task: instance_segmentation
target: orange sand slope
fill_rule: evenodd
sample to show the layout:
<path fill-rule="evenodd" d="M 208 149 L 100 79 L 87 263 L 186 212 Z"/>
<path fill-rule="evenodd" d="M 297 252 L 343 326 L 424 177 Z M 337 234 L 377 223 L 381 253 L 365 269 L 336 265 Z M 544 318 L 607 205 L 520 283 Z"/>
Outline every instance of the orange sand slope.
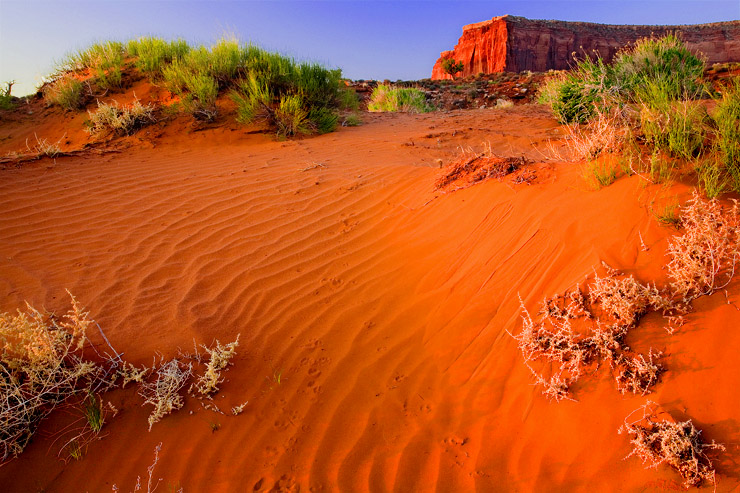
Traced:
<path fill-rule="evenodd" d="M 149 364 L 156 351 L 168 358 L 196 343 L 227 342 L 241 334 L 239 351 L 216 402 L 222 410 L 248 400 L 244 413 L 234 418 L 204 410 L 194 400 L 147 432 L 147 412 L 132 386 L 105 395 L 120 411 L 80 461 L 60 462 L 53 440 L 78 409 L 60 410 L 42 425 L 38 436 L 21 457 L 0 468 L 2 491 L 110 491 L 113 484 L 128 492 L 151 463 L 156 444 L 163 443 L 155 478 L 163 478 L 160 490 L 180 485 L 187 491 L 660 491 L 680 489 L 681 477 L 667 466 L 645 471 L 637 458 L 623 459 L 630 451 L 627 437 L 616 433 L 624 418 L 647 399 L 618 393 L 606 368 L 574 387 L 575 402 L 550 403 L 533 384 L 512 336 L 522 328 L 518 295 L 532 312 L 540 300 L 574 286 L 603 261 L 645 280 L 661 279 L 666 239 L 675 231 L 658 225 L 647 204 L 660 190 L 644 186 L 639 177 L 624 178 L 597 192 L 587 191 L 575 164 L 546 163 L 534 148 L 559 135 L 557 123 L 539 106 L 522 106 L 514 109 L 407 115 L 366 115 L 365 125 L 314 138 L 283 142 L 241 132 L 183 134 L 121 153 L 45 160 L 0 172 L 0 311 L 12 311 L 26 300 L 38 307 L 67 309 L 66 287 L 89 309 L 115 347 L 134 363 Z M 630 334 L 628 343 L 637 350 L 664 349 L 666 372 L 650 397 L 678 419 L 691 418 L 707 439 L 725 443 L 727 451 L 717 455 L 718 492 L 740 489 L 739 323 L 740 283 L 736 281 L 724 292 L 699 300 L 684 326 L 673 336 L 648 321 Z M 459 155 L 458 145 L 480 146 L 486 140 L 498 155 L 530 157 L 538 177 L 532 185 L 493 180 L 446 195 L 433 191 L 440 164 Z M 688 198 L 687 187 L 675 186 L 681 200 Z"/>

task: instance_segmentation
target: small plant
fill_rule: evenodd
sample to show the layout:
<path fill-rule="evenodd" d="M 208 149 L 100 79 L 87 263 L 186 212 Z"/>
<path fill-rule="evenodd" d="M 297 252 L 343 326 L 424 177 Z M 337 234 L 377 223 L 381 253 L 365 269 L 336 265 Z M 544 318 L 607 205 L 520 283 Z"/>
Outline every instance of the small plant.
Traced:
<path fill-rule="evenodd" d="M 121 105 L 116 102 L 109 104 L 98 102 L 98 109 L 94 112 L 88 111 L 90 122 L 88 132 L 94 135 L 109 132 L 119 135 L 129 135 L 139 128 L 155 121 L 154 114 L 154 108 L 151 104 L 142 105 L 138 99 L 129 105 Z"/>
<path fill-rule="evenodd" d="M 668 226 L 672 226 L 678 228 L 680 224 L 679 210 L 679 206 L 677 202 L 673 202 L 665 205 L 662 209 L 658 211 L 654 211 L 653 214 L 657 221 L 662 225 Z"/>
<path fill-rule="evenodd" d="M 686 303 L 700 296 L 707 295 L 725 287 L 733 278 L 740 251 L 740 214 L 738 203 L 734 202 L 726 211 L 716 199 L 705 201 L 695 192 L 682 212 L 680 220 L 685 232 L 668 240 L 668 253 L 671 259 L 667 266 L 673 294 Z"/>
<path fill-rule="evenodd" d="M 139 395 L 144 398 L 145 403 L 154 407 L 148 419 L 150 432 L 152 426 L 172 411 L 180 409 L 184 404 L 184 397 L 179 393 L 186 384 L 192 373 L 192 364 L 185 365 L 177 359 L 173 359 L 161 364 L 157 370 L 155 381 L 142 383 L 139 390 Z"/>
<path fill-rule="evenodd" d="M 197 118 L 202 120 L 209 121 L 213 120 L 217 114 L 216 101 L 218 94 L 218 86 L 214 78 L 201 74 L 187 73 L 184 80 L 185 86 L 188 91 L 184 97 L 184 104 L 187 111 Z"/>
<path fill-rule="evenodd" d="M 724 176 L 719 162 L 709 159 L 697 165 L 696 168 L 699 184 L 704 191 L 707 198 L 712 199 L 716 198 L 727 190 L 727 183 Z"/>
<path fill-rule="evenodd" d="M 166 41 L 160 38 L 148 37 L 141 37 L 137 39 L 129 41 L 126 45 L 127 54 L 137 57 L 135 65 L 143 72 L 155 78 L 160 76 L 163 68 L 168 64 L 182 59 L 191 49 L 184 40 L 179 39 L 171 41 Z"/>
<path fill-rule="evenodd" d="M 707 132 L 708 115 L 703 105 L 693 101 L 671 101 L 666 94 L 652 95 L 650 88 L 656 88 L 657 84 L 647 83 L 645 92 L 650 93 L 649 99 L 643 100 L 640 115 L 640 120 L 642 132 L 648 144 L 673 156 L 686 159 L 691 159 L 695 157 L 701 152 Z M 659 88 L 652 91 L 660 91 Z"/>
<path fill-rule="evenodd" d="M 238 334 L 236 340 L 223 346 L 217 339 L 215 348 L 210 348 L 202 346 L 209 357 L 205 373 L 199 376 L 191 388 L 194 388 L 201 396 L 208 397 L 215 393 L 219 390 L 219 385 L 222 381 L 221 376 L 221 371 L 225 369 L 231 364 L 230 361 L 235 355 L 239 342 L 239 336 Z"/>
<path fill-rule="evenodd" d="M 277 132 L 279 136 L 291 136 L 300 133 L 305 133 L 309 130 L 306 124 L 308 113 L 303 106 L 300 96 L 296 95 L 286 95 L 282 97 L 278 106 L 274 113 L 275 122 L 277 126 Z"/>
<path fill-rule="evenodd" d="M 9 110 L 14 107 L 13 100 L 11 93 L 12 87 L 15 83 L 15 81 L 5 82 L 5 88 L 0 90 L 0 109 L 5 110 Z"/>
<path fill-rule="evenodd" d="M 705 481 L 716 483 L 715 471 L 711 461 L 706 454 L 706 450 L 725 450 L 724 446 L 715 442 L 705 443 L 701 438 L 701 431 L 694 426 L 691 420 L 677 422 L 668 414 L 660 411 L 656 404 L 649 401 L 628 415 L 619 431 L 620 434 L 624 432 L 630 436 L 630 442 L 633 448 L 628 457 L 635 455 L 649 468 L 656 468 L 661 464 L 665 463 L 677 471 L 684 480 L 683 487 L 699 486 Z M 637 412 L 642 412 L 638 419 L 633 419 Z"/>
<path fill-rule="evenodd" d="M 583 176 L 587 183 L 597 189 L 611 185 L 617 179 L 617 171 L 613 163 L 608 160 L 597 160 L 599 159 L 587 162 L 584 166 Z"/>
<path fill-rule="evenodd" d="M 31 156 L 40 157 L 47 156 L 45 157 L 55 158 L 62 152 L 59 146 L 59 142 L 65 137 L 60 138 L 56 143 L 51 143 L 45 138 L 41 139 L 35 134 L 36 143 L 32 148 L 27 139 L 26 146 Z"/>
<path fill-rule="evenodd" d="M 67 110 L 76 110 L 83 106 L 83 83 L 73 75 L 67 75 L 60 78 L 54 82 L 44 87 L 43 92 L 44 98 L 47 104 L 56 104 Z"/>
<path fill-rule="evenodd" d="M 432 107 L 427 103 L 425 93 L 418 89 L 412 88 L 398 88 L 383 84 L 378 84 L 371 94 L 368 110 L 372 112 L 405 112 L 420 113 L 432 111 Z"/>
<path fill-rule="evenodd" d="M 347 127 L 349 127 L 358 126 L 362 124 L 362 122 L 359 116 L 355 114 L 351 114 L 346 116 L 342 122 L 342 126 Z"/>
<path fill-rule="evenodd" d="M 452 58 L 444 58 L 442 61 L 442 67 L 445 73 L 449 75 L 454 79 L 456 74 L 463 71 L 464 66 L 462 61 L 457 62 Z"/>
<path fill-rule="evenodd" d="M 104 422 L 104 415 L 102 405 L 102 401 L 100 397 L 96 397 L 94 393 L 89 392 L 83 403 L 83 410 L 88 425 L 91 430 L 96 433 L 102 429 Z"/>

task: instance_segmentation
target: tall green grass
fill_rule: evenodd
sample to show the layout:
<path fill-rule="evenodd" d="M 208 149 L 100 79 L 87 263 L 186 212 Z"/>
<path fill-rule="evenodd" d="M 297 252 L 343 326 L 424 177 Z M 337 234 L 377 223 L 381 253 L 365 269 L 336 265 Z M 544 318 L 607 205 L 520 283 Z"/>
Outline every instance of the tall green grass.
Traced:
<path fill-rule="evenodd" d="M 135 65 L 141 71 L 151 76 L 156 77 L 160 75 L 163 68 L 174 61 L 179 61 L 191 50 L 190 46 L 182 39 L 167 41 L 160 38 L 148 37 L 140 37 L 140 38 L 128 41 L 126 44 L 126 52 L 131 56 L 136 57 Z"/>
<path fill-rule="evenodd" d="M 722 162 L 731 178 L 733 191 L 740 192 L 740 80 L 735 80 L 733 84 L 729 86 L 717 104 L 713 118 L 716 128 L 716 146 Z"/>
<path fill-rule="evenodd" d="M 432 111 L 434 109 L 427 103 L 425 93 L 419 89 L 413 88 L 399 88 L 384 84 L 378 84 L 371 94 L 368 110 L 372 112 L 409 112 L 420 113 Z"/>

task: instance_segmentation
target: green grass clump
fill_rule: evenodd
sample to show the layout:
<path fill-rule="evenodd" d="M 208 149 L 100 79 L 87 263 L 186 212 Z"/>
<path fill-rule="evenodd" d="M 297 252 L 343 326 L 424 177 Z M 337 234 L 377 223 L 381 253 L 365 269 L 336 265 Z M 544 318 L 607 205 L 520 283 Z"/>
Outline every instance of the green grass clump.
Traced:
<path fill-rule="evenodd" d="M 707 132 L 707 125 L 709 120 L 705 107 L 697 101 L 676 101 L 669 99 L 669 95 L 663 89 L 661 85 L 647 82 L 643 92 L 649 95 L 641 105 L 640 118 L 641 129 L 647 143 L 655 148 L 666 152 L 675 157 L 682 158 L 689 160 L 698 156 L 702 149 Z"/>
<path fill-rule="evenodd" d="M 433 108 L 427 103 L 425 93 L 419 89 L 413 88 L 399 88 L 384 84 L 378 84 L 371 94 L 368 110 L 372 112 L 409 112 L 420 113 L 432 111 Z"/>
<path fill-rule="evenodd" d="M 5 82 L 5 88 L 0 90 L 0 109 L 5 110 L 11 110 L 14 106 L 13 101 L 11 93 L 12 87 L 15 83 L 14 81 Z"/>
<path fill-rule="evenodd" d="M 267 52 L 252 45 L 246 45 L 243 54 L 245 77 L 239 80 L 231 95 L 237 107 L 237 120 L 242 123 L 265 122 L 274 127 L 278 136 L 289 136 L 301 133 L 328 133 L 336 128 L 338 120 L 336 109 L 341 106 L 340 93 L 341 71 L 327 69 L 315 63 L 297 63 L 293 60 L 279 54 Z"/>
<path fill-rule="evenodd" d="M 88 425 L 92 431 L 97 433 L 102 429 L 104 422 L 104 415 L 102 405 L 102 400 L 89 390 L 88 394 L 83 403 L 83 411 Z"/>
<path fill-rule="evenodd" d="M 715 160 L 711 159 L 703 162 L 696 166 L 696 170 L 700 187 L 704 190 L 705 195 L 710 199 L 714 199 L 726 191 L 728 185 L 719 162 Z"/>
<path fill-rule="evenodd" d="M 659 85 L 669 98 L 674 100 L 698 97 L 704 88 L 700 82 L 705 66 L 704 61 L 691 52 L 676 34 L 669 34 L 659 38 L 654 37 L 638 40 L 634 46 L 618 53 L 612 64 L 612 77 L 622 93 L 629 99 L 639 99 L 640 90 L 649 83 Z"/>
<path fill-rule="evenodd" d="M 44 87 L 43 94 L 45 101 L 49 104 L 56 104 L 67 110 L 75 110 L 81 108 L 83 104 L 83 83 L 73 75 L 67 75 Z"/>
<path fill-rule="evenodd" d="M 97 43 L 84 50 L 68 55 L 59 66 L 58 72 L 78 72 L 88 70 L 95 76 L 98 84 L 104 89 L 121 88 L 125 51 L 123 43 L 115 41 L 107 41 L 101 43 Z"/>
<path fill-rule="evenodd" d="M 732 181 L 732 188 L 736 191 L 740 191 L 740 80 L 735 80 L 731 86 L 724 93 L 722 98 L 718 103 L 713 118 L 716 128 L 716 146 L 722 161 Z"/>
<path fill-rule="evenodd" d="M 148 37 L 141 37 L 137 39 L 128 41 L 126 45 L 126 52 L 131 56 L 137 57 L 135 63 L 137 68 L 143 72 L 151 76 L 158 77 L 161 73 L 162 69 L 168 64 L 176 60 L 180 60 L 190 51 L 190 47 L 184 40 L 180 39 L 170 41 L 166 41 L 160 38 Z"/>

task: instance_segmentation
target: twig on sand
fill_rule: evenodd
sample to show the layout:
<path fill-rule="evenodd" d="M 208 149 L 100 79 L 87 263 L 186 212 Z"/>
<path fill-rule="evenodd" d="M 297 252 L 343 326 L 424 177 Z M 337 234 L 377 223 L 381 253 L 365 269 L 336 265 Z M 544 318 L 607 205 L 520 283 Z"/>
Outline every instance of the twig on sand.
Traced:
<path fill-rule="evenodd" d="M 325 167 L 323 163 L 315 163 L 315 162 L 311 164 L 313 165 L 300 169 L 299 170 L 299 171 L 304 172 L 309 170 L 314 169 L 321 167 Z"/>

